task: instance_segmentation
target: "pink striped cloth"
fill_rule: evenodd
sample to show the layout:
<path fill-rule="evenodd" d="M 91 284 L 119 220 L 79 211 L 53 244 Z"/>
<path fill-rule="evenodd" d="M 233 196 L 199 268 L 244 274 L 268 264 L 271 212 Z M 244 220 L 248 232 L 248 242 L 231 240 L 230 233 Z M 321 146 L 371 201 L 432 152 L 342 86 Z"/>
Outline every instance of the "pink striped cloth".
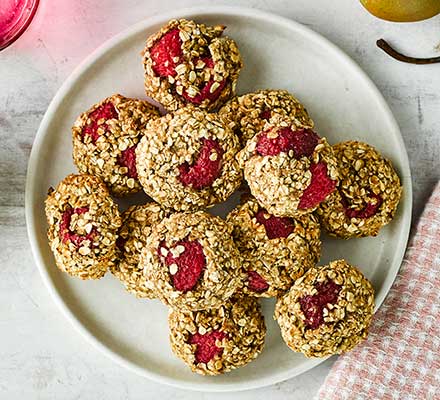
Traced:
<path fill-rule="evenodd" d="M 383 400 L 394 399 L 411 400 L 440 399 L 440 181 L 425 208 L 414 235 L 409 244 L 404 261 L 395 282 L 384 303 L 374 317 L 368 339 L 351 352 L 339 357 L 326 379 L 317 396 L 318 400 L 369 399 L 379 399 Z"/>

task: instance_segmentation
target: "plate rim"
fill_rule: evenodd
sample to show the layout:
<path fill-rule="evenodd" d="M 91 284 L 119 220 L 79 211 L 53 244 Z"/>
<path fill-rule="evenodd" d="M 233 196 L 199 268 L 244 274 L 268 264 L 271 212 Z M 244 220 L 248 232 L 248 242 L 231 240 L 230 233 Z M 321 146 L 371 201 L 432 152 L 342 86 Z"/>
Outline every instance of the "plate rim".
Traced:
<path fill-rule="evenodd" d="M 56 288 L 47 270 L 37 240 L 37 233 L 33 222 L 35 217 L 33 208 L 35 192 L 34 178 L 45 131 L 47 130 L 55 110 L 60 106 L 66 94 L 89 67 L 108 51 L 125 39 L 136 34 L 152 25 L 163 23 L 174 18 L 191 18 L 221 14 L 231 16 L 257 18 L 298 31 L 315 41 L 330 49 L 339 59 L 359 76 L 372 92 L 388 116 L 389 122 L 397 134 L 402 164 L 402 178 L 406 177 L 405 188 L 406 208 L 401 217 L 407 220 L 400 238 L 401 244 L 396 256 L 400 261 L 398 269 L 384 280 L 381 293 L 376 298 L 376 310 L 380 307 L 388 293 L 399 271 L 406 249 L 411 225 L 412 203 L 412 184 L 410 167 L 407 152 L 399 126 L 389 106 L 374 82 L 352 58 L 330 40 L 299 22 L 270 12 L 246 7 L 226 6 L 198 6 L 184 8 L 158 14 L 142 20 L 123 30 L 106 41 L 85 58 L 71 73 L 56 92 L 45 113 L 35 136 L 28 164 L 25 189 L 25 216 L 28 236 L 32 253 L 43 281 L 57 307 L 76 330 L 92 345 L 117 364 L 143 377 L 178 388 L 197 391 L 218 392 L 243 391 L 268 386 L 297 376 L 313 368 L 328 358 L 312 359 L 294 370 L 290 369 L 274 376 L 262 378 L 257 381 L 232 383 L 231 384 L 206 382 L 192 383 L 177 380 L 138 366 L 116 353 L 97 339 L 79 320 L 66 303 Z"/>

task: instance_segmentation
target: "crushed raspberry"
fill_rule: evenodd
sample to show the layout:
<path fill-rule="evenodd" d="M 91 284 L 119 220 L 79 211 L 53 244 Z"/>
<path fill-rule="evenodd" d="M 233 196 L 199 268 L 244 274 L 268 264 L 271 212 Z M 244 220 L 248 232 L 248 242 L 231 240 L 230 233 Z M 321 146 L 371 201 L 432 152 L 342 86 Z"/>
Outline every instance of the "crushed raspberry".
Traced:
<path fill-rule="evenodd" d="M 189 343 L 197 346 L 195 353 L 195 359 L 196 363 L 207 363 L 215 357 L 221 355 L 223 349 L 216 346 L 216 341 L 220 341 L 227 337 L 227 334 L 218 330 L 207 333 L 203 335 L 197 333 L 191 336 Z"/>
<path fill-rule="evenodd" d="M 217 179 L 220 174 L 222 165 L 222 157 L 224 152 L 217 140 L 210 139 L 203 139 L 199 156 L 193 165 L 190 165 L 186 162 L 179 166 L 179 180 L 186 186 L 190 186 L 196 190 L 211 186 L 213 182 Z"/>
<path fill-rule="evenodd" d="M 260 118 L 265 120 L 269 120 L 271 116 L 271 111 L 267 109 L 262 111 L 261 112 L 259 115 Z"/>
<path fill-rule="evenodd" d="M 268 214 L 266 210 L 260 209 L 255 216 L 258 223 L 262 224 L 265 228 L 266 234 L 269 239 L 282 238 L 286 238 L 292 233 L 294 229 L 294 225 L 292 219 L 287 217 L 278 217 Z"/>
<path fill-rule="evenodd" d="M 325 200 L 325 198 L 335 190 L 336 186 L 336 180 L 331 180 L 327 173 L 327 165 L 323 162 L 318 162 L 320 163 L 310 165 L 310 170 L 312 174 L 311 181 L 310 185 L 304 191 L 299 203 L 299 209 L 306 209 L 311 208 L 316 206 L 320 203 Z"/>
<path fill-rule="evenodd" d="M 288 127 L 277 130 L 273 134 L 271 129 L 263 132 L 259 135 L 256 150 L 257 148 L 257 153 L 263 156 L 274 156 L 283 152 L 287 153 L 292 149 L 294 158 L 298 159 L 304 156 L 311 156 L 319 141 L 319 137 L 312 129 L 300 129 L 293 131 Z M 269 137 L 276 133 L 278 137 Z"/>
<path fill-rule="evenodd" d="M 381 196 L 374 194 L 369 195 L 377 201 L 375 203 L 369 202 L 365 207 L 360 210 L 356 209 L 350 207 L 348 199 L 341 193 L 343 208 L 344 206 L 345 213 L 348 218 L 369 218 L 375 215 L 378 211 L 383 201 Z"/>
<path fill-rule="evenodd" d="M 179 35 L 179 30 L 176 28 L 168 32 L 151 48 L 150 53 L 153 63 L 152 70 L 159 76 L 167 77 L 168 76 L 175 76 L 176 72 L 175 68 L 180 62 L 182 55 L 182 41 Z M 180 60 L 176 62 L 172 59 L 178 57 Z"/>
<path fill-rule="evenodd" d="M 218 88 L 211 93 L 211 86 L 215 83 L 214 79 L 210 79 L 200 90 L 198 94 L 194 97 L 190 97 L 186 91 L 187 90 L 183 90 L 182 96 L 188 101 L 193 104 L 197 105 L 201 104 L 203 100 L 208 99 L 213 103 L 219 97 L 222 91 L 226 85 L 226 80 L 219 82 Z"/>
<path fill-rule="evenodd" d="M 90 240 L 91 243 L 96 232 L 94 227 L 91 232 L 84 235 L 77 234 L 70 230 L 70 226 L 72 215 L 76 214 L 80 215 L 88 212 L 89 208 L 87 207 L 83 207 L 81 208 L 68 208 L 62 215 L 60 226 L 60 235 L 63 243 L 72 242 L 75 246 L 80 247 L 82 243 L 86 240 Z"/>
<path fill-rule="evenodd" d="M 136 155 L 135 153 L 136 145 L 133 146 L 121 152 L 121 153 L 117 158 L 117 162 L 120 166 L 127 167 L 128 169 L 127 175 L 131 178 L 137 179 L 138 176 L 136 166 Z"/>
<path fill-rule="evenodd" d="M 261 275 L 254 271 L 249 270 L 248 273 L 248 287 L 253 291 L 259 293 L 261 293 L 265 291 L 269 288 L 269 284 L 266 281 Z"/>
<path fill-rule="evenodd" d="M 299 299 L 301 310 L 306 318 L 305 323 L 306 326 L 311 329 L 315 329 L 324 323 L 323 309 L 329 304 L 334 304 L 337 302 L 339 293 L 342 287 L 331 280 L 324 282 L 318 283 L 315 287 L 318 293 L 314 295 L 308 295 Z"/>
<path fill-rule="evenodd" d="M 110 119 L 114 119 L 118 118 L 118 114 L 114 106 L 111 102 L 107 102 L 99 106 L 99 107 L 89 114 L 88 118 L 90 121 L 82 130 L 82 136 L 83 138 L 87 135 L 91 136 L 92 142 L 95 143 L 99 137 L 98 128 L 107 129 L 106 121 Z"/>
<path fill-rule="evenodd" d="M 200 105 L 205 99 L 209 99 L 213 103 L 220 95 L 226 84 L 226 80 L 220 81 L 217 89 L 211 93 L 211 87 L 215 82 L 212 77 L 208 82 L 204 83 L 204 87 L 199 87 L 199 92 L 196 96 L 192 97 L 189 96 L 186 90 L 183 90 L 182 95 L 187 101 L 191 103 L 196 105 Z M 212 57 L 203 57 L 199 58 L 196 58 L 192 61 L 195 67 L 200 60 L 204 62 L 205 64 L 204 68 L 210 69 L 214 68 L 214 62 Z"/>
<path fill-rule="evenodd" d="M 335 304 L 337 301 L 339 293 L 342 287 L 331 280 L 326 281 L 328 282 L 322 282 L 316 285 L 315 287 L 317 290 L 321 300 L 321 303 L 325 305 L 326 304 Z"/>
<path fill-rule="evenodd" d="M 306 318 L 305 322 L 306 328 L 314 329 L 318 328 L 320 325 L 324 323 L 323 314 L 323 308 L 318 297 L 309 295 L 304 297 L 300 298 L 300 304 L 301 310 Z"/>
<path fill-rule="evenodd" d="M 193 59 L 193 65 L 196 66 L 198 62 L 199 61 L 203 61 L 205 65 L 204 67 L 211 69 L 214 68 L 214 62 L 212 58 L 213 57 L 199 57 Z"/>
<path fill-rule="evenodd" d="M 170 272 L 173 285 L 178 291 L 186 292 L 194 288 L 198 281 L 205 267 L 206 263 L 205 256 L 201 244 L 197 241 L 190 241 L 185 239 L 176 243 L 173 249 L 169 249 L 162 243 L 159 249 L 159 253 L 168 267 L 174 264 L 177 266 L 177 272 L 173 274 Z M 173 252 L 177 252 L 181 246 L 183 250 L 179 255 L 173 256 Z M 162 249 L 166 249 L 168 252 L 166 256 L 163 256 Z"/>

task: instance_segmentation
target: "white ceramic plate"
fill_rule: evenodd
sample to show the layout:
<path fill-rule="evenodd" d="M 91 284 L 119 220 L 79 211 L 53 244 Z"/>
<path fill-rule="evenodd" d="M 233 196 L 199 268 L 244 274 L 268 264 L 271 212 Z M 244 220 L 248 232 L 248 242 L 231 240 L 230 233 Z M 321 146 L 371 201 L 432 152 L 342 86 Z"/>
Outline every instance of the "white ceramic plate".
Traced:
<path fill-rule="evenodd" d="M 185 388 L 209 391 L 224 391 L 248 389 L 272 384 L 297 375 L 317 365 L 322 360 L 310 360 L 287 349 L 272 318 L 273 300 L 262 301 L 268 332 L 264 351 L 254 362 L 229 374 L 217 377 L 203 377 L 193 373 L 172 354 L 168 341 L 167 310 L 159 301 L 141 301 L 126 293 L 118 281 L 109 274 L 102 280 L 84 282 L 62 273 L 57 269 L 46 239 L 46 225 L 43 203 L 49 186 L 54 186 L 68 174 L 75 170 L 71 157 L 71 126 L 78 114 L 103 98 L 117 92 L 134 97 L 143 97 L 143 74 L 140 54 L 146 38 L 171 18 L 184 17 L 209 24 L 221 23 L 227 25 L 226 33 L 237 41 L 245 62 L 245 67 L 239 79 L 238 92 L 243 93 L 264 88 L 282 88 L 293 92 L 306 106 L 316 125 L 317 132 L 333 143 L 349 139 L 363 140 L 375 146 L 393 161 L 403 182 L 405 192 L 395 220 L 375 238 L 355 239 L 348 241 L 324 239 L 322 262 L 343 257 L 359 267 L 372 281 L 377 293 L 376 301 L 379 306 L 389 290 L 399 268 L 406 245 L 410 223 L 412 195 L 408 159 L 398 127 L 384 99 L 370 80 L 351 59 L 327 40 L 300 24 L 274 15 L 251 9 L 217 7 L 213 8 L 182 10 L 152 18 L 138 24 L 111 39 L 82 63 L 63 85 L 49 106 L 36 137 L 29 163 L 26 192 L 26 218 L 32 250 L 46 285 L 58 305 L 74 326 L 90 341 L 113 360 L 143 376 L 165 383 Z M 229 200 L 226 209 L 236 204 Z"/>

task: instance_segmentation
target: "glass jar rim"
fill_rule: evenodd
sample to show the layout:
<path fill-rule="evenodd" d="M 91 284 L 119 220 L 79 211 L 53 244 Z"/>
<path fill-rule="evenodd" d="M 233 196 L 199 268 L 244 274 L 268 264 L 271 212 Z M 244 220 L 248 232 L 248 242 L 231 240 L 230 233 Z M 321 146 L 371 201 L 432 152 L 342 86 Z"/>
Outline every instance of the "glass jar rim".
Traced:
<path fill-rule="evenodd" d="M 27 0 L 23 6 L 19 16 L 16 21 L 9 29 L 4 32 L 0 38 L 0 51 L 8 47 L 20 37 L 26 30 L 30 24 L 34 17 L 39 5 L 39 0 Z"/>

